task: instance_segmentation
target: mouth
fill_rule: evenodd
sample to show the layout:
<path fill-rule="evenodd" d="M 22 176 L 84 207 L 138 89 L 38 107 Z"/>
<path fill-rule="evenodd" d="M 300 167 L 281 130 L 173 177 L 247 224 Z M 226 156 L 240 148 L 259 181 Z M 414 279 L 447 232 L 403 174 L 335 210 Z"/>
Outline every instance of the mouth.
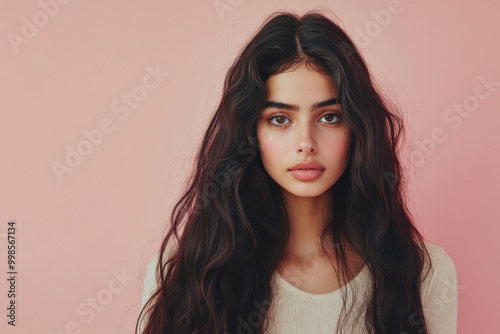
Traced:
<path fill-rule="evenodd" d="M 325 169 L 321 164 L 315 161 L 311 160 L 312 161 L 301 161 L 297 163 L 291 168 L 289 170 L 292 176 L 301 181 L 308 181 L 316 179 L 320 177 L 323 173 Z"/>
<path fill-rule="evenodd" d="M 324 170 L 325 169 L 293 169 L 288 171 L 297 179 L 303 181 L 308 181 L 313 180 L 318 178 L 323 174 Z"/>
<path fill-rule="evenodd" d="M 319 163 L 315 161 L 300 161 L 290 168 L 289 171 L 304 170 L 324 170 L 325 168 Z"/>
<path fill-rule="evenodd" d="M 288 170 L 290 170 L 290 171 L 305 170 L 323 170 L 325 169 L 315 168 L 298 168 L 292 169 L 294 168 Z"/>

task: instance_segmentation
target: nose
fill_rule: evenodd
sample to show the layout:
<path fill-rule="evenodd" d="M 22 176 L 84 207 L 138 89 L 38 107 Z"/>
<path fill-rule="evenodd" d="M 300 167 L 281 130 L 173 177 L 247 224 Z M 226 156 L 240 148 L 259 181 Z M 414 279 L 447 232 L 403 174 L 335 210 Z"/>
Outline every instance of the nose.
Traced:
<path fill-rule="evenodd" d="M 314 153 L 317 151 L 317 145 L 309 124 L 305 123 L 297 126 L 297 152 L 300 153 L 304 152 L 305 154 Z"/>

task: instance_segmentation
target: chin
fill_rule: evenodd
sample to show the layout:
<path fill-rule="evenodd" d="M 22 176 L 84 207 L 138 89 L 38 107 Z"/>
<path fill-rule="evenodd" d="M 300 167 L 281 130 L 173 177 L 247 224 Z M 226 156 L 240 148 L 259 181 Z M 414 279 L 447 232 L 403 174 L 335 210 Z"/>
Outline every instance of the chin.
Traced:
<path fill-rule="evenodd" d="M 325 187 L 324 184 L 318 185 L 306 184 L 298 186 L 290 187 L 286 188 L 282 187 L 283 190 L 297 197 L 305 197 L 309 198 L 314 197 L 318 197 L 322 195 L 332 187 Z"/>

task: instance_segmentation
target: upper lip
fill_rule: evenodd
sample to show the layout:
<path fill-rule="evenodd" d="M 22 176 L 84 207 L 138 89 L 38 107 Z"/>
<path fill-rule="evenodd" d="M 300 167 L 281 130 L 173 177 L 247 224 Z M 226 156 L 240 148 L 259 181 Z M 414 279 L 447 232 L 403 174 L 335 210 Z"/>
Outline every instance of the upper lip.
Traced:
<path fill-rule="evenodd" d="M 297 163 L 289 170 L 311 169 L 323 170 L 325 169 L 322 165 L 317 162 L 313 161 L 301 161 Z"/>

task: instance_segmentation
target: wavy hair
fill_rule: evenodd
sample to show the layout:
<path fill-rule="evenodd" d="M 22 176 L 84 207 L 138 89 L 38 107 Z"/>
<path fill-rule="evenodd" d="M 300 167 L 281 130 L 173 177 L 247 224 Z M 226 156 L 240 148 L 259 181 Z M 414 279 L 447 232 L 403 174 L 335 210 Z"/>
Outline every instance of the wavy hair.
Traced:
<path fill-rule="evenodd" d="M 366 264 L 369 270 L 373 288 L 364 302 L 363 323 L 368 333 L 427 333 L 420 294 L 425 255 L 430 259 L 421 235 L 415 227 L 405 201 L 404 175 L 398 155 L 400 138 L 404 131 L 403 120 L 395 106 L 381 96 L 358 49 L 341 27 L 319 11 L 313 10 L 301 16 L 292 12 L 279 11 L 270 15 L 242 49 L 226 74 L 221 100 L 209 124 L 196 155 L 195 168 L 182 195 L 173 208 L 168 229 L 161 245 L 156 273 L 158 288 L 143 307 L 136 325 L 136 331 L 143 313 L 147 318 L 143 334 L 174 333 L 237 333 L 238 319 L 244 319 L 257 310 L 263 317 L 253 332 L 263 334 L 268 326 L 268 308 L 261 306 L 273 300 L 272 276 L 282 257 L 290 235 L 289 218 L 279 187 L 267 173 L 262 164 L 256 133 L 256 126 L 269 94 L 265 84 L 268 78 L 302 63 L 330 76 L 337 89 L 344 121 L 351 131 L 350 159 L 346 169 L 334 186 L 333 216 L 321 236 L 321 245 L 327 238 L 336 245 L 336 260 L 343 275 L 353 277 L 346 261 L 346 247 L 350 247 Z M 163 255 L 175 238 L 176 245 L 168 258 Z M 344 297 L 343 315 L 346 320 Z"/>

